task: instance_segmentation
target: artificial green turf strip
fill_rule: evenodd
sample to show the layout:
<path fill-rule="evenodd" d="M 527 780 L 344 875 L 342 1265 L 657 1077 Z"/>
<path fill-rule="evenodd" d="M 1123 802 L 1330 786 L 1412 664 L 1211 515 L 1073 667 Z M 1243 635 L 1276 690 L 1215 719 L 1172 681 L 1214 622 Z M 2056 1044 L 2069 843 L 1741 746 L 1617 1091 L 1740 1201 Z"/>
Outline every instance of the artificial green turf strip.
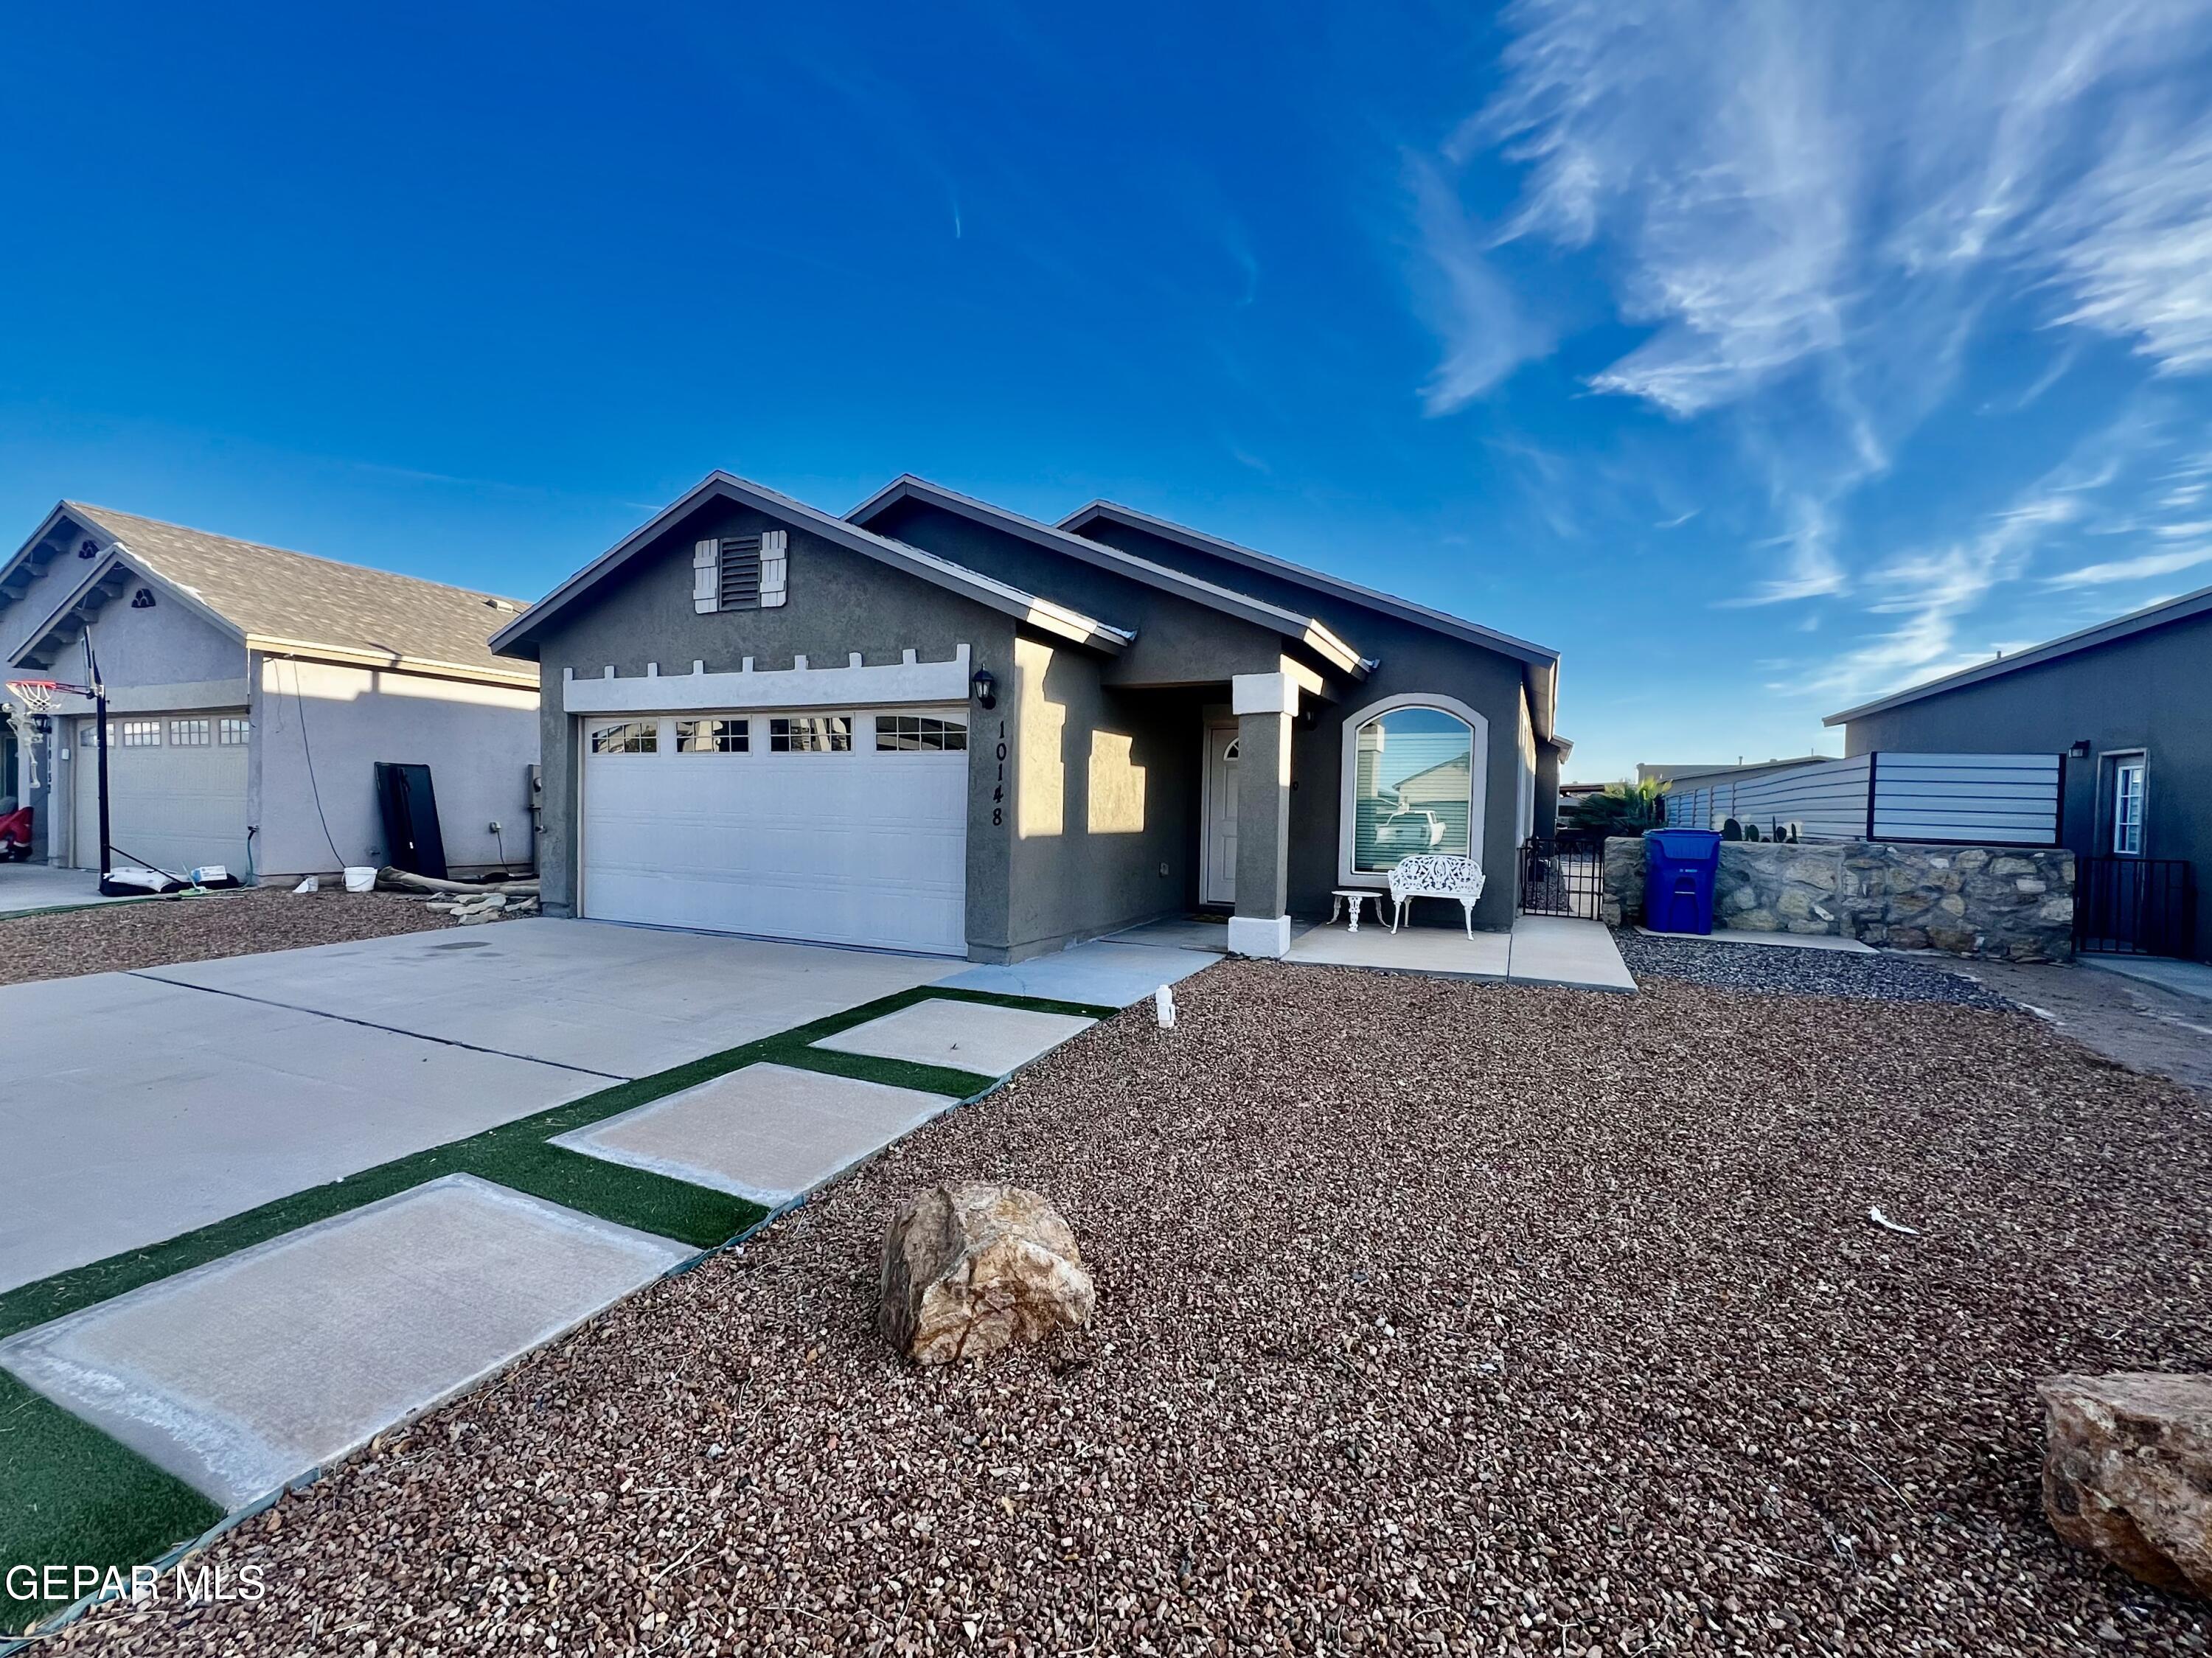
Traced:
<path fill-rule="evenodd" d="M 0 1506 L 0 1627 L 15 1632 L 70 1604 L 74 1596 L 53 1601 L 17 1599 L 6 1588 L 4 1571 L 13 1564 L 128 1566 L 153 1559 L 181 1539 L 200 1535 L 222 1517 L 222 1510 L 194 1490 L 0 1371 L 0 1465 L 8 1471 L 8 1491 Z"/>
<path fill-rule="evenodd" d="M 470 1173 L 614 1222 L 710 1249 L 751 1227 L 769 1212 L 740 1198 L 550 1145 L 550 1139 L 757 1062 L 772 1061 L 968 1099 L 991 1087 L 994 1079 L 959 1071 L 811 1047 L 819 1039 L 933 997 L 1104 1019 L 1118 1009 L 922 986 L 550 1108 L 546 1111 L 276 1200 L 144 1249 L 125 1253 L 0 1295 L 0 1338 L 47 1321 L 448 1174 Z M 129 1568 L 204 1531 L 222 1515 L 213 1504 L 134 1452 L 0 1372 L 0 1463 L 7 1480 L 0 1499 L 0 1573 L 11 1564 L 55 1562 Z M 17 1627 L 63 1606 L 0 1600 L 10 1624 Z"/>

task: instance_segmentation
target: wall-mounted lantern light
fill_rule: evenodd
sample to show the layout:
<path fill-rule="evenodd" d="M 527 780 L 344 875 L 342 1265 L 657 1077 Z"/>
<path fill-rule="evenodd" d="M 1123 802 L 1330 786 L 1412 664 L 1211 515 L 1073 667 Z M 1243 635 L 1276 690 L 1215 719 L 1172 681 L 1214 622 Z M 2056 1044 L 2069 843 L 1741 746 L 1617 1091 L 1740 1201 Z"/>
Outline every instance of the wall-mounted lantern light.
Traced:
<path fill-rule="evenodd" d="M 2072 744 L 2068 750 L 2069 757 L 2078 760 L 2088 757 L 2091 749 L 2091 744 L 2088 739 L 2078 739 Z"/>
<path fill-rule="evenodd" d="M 988 669 L 978 669 L 973 676 L 971 684 L 974 698 L 979 707 L 987 710 L 995 708 L 995 677 Z"/>

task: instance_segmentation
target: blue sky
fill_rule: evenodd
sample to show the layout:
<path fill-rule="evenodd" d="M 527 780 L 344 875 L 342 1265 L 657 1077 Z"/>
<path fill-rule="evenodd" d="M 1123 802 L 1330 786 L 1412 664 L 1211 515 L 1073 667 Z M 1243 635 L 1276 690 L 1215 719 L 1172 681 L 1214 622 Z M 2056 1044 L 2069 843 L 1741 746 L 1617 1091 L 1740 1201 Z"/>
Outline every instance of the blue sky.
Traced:
<path fill-rule="evenodd" d="M 1048 518 L 1106 495 L 1560 647 L 1573 773 L 1810 750 L 1824 714 L 1881 690 L 2212 580 L 2212 25 L 2205 7 L 2150 3 L 1682 5 L 1551 0 L 1504 9 L 1248 6 L 497 9 L 382 14 L 295 7 L 16 9 L 0 135 L 0 506 L 17 539 L 62 495 L 532 598 L 718 465 L 842 511 L 903 470 Z"/>

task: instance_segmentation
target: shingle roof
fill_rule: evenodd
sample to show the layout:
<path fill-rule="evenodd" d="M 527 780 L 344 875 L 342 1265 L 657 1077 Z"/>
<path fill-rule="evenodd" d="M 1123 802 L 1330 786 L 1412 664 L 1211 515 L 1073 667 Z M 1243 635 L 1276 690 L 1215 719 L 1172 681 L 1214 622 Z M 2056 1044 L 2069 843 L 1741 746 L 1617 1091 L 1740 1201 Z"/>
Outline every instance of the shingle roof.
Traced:
<path fill-rule="evenodd" d="M 488 638 L 525 608 L 517 600 L 357 566 L 72 501 L 64 503 L 67 512 L 120 543 L 129 556 L 193 596 L 250 637 L 512 674 L 520 665 L 492 653 Z"/>

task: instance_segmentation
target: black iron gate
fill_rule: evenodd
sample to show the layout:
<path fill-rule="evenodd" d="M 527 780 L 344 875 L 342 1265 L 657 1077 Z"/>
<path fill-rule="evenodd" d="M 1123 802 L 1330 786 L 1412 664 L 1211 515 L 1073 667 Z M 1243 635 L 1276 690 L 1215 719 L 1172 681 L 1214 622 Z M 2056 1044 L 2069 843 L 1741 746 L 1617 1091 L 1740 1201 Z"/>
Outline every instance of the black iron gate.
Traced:
<path fill-rule="evenodd" d="M 2191 865 L 2187 861 L 2109 856 L 2077 858 L 2074 942 L 2077 951 L 2179 957 L 2191 956 L 2193 941 Z"/>
<path fill-rule="evenodd" d="M 1599 901 L 1602 889 L 1602 841 L 1582 838 L 1530 839 L 1523 843 L 1520 856 L 1520 910 L 1527 914 L 1599 919 Z"/>

